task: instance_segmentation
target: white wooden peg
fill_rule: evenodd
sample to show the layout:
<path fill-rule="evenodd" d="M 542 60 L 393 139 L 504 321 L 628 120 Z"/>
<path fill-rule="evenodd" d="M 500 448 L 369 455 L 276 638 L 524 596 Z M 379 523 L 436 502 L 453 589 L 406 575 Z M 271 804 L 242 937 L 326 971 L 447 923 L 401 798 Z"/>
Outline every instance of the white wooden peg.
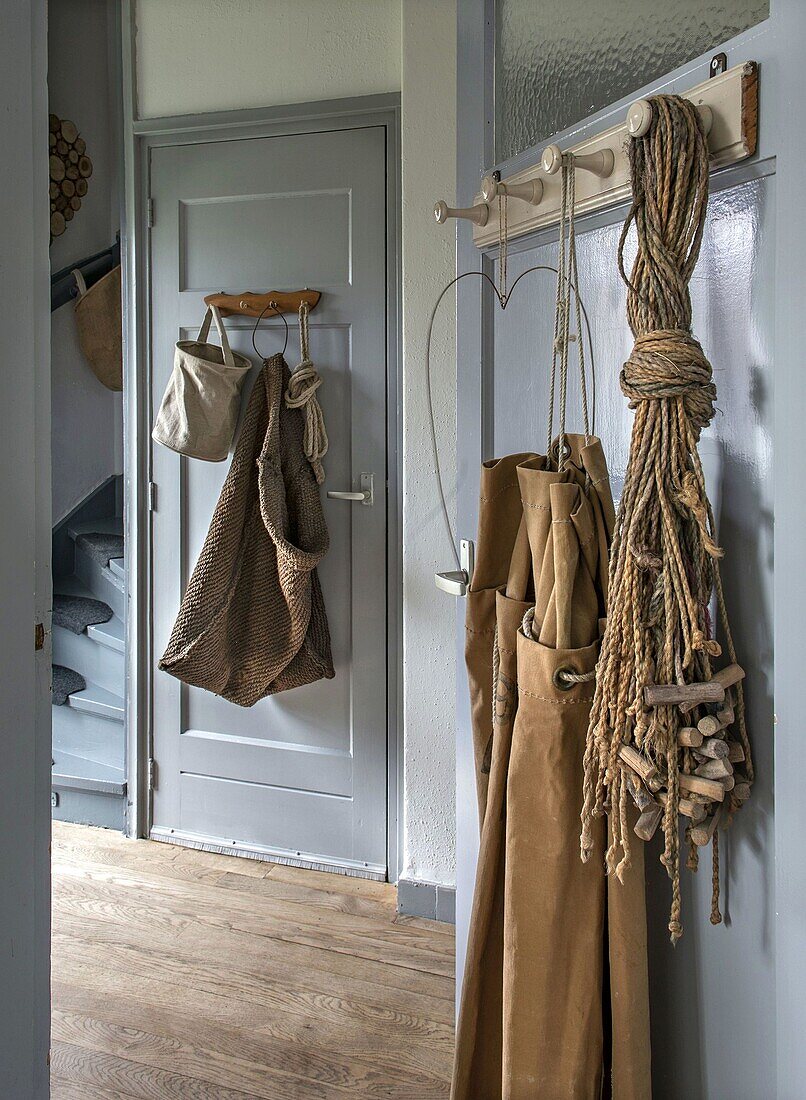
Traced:
<path fill-rule="evenodd" d="M 574 164 L 576 168 L 589 172 L 601 178 L 607 178 L 612 174 L 615 163 L 614 152 L 610 148 L 587 154 L 574 155 Z M 557 174 L 562 164 L 562 151 L 558 145 L 553 144 L 546 147 L 542 154 L 541 163 L 543 170 L 550 175 Z"/>
<path fill-rule="evenodd" d="M 639 138 L 644 136 L 648 133 L 652 119 L 652 107 L 650 101 L 644 98 L 634 101 L 627 112 L 627 129 L 630 136 L 634 138 Z M 713 113 L 710 106 L 703 104 L 697 107 L 706 136 L 710 133 L 713 123 Z"/>
<path fill-rule="evenodd" d="M 487 176 L 482 179 L 481 190 L 482 196 L 486 203 L 490 203 L 501 194 L 524 201 L 530 205 L 535 206 L 539 204 L 543 196 L 544 185 L 542 180 L 536 179 L 519 183 L 514 183 L 506 181 L 498 181 L 492 176 Z"/>
<path fill-rule="evenodd" d="M 456 218 L 470 221 L 481 227 L 486 226 L 489 218 L 489 206 L 485 203 L 477 204 L 469 208 L 450 208 L 443 199 L 435 203 L 434 214 L 437 223 L 444 224 L 448 218 Z"/>

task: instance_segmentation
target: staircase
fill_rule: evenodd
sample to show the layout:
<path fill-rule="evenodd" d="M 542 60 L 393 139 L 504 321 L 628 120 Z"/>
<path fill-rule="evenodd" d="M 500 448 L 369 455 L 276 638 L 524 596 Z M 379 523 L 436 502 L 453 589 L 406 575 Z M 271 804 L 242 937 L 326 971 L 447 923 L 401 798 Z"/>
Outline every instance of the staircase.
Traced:
<path fill-rule="evenodd" d="M 122 534 L 122 518 L 115 516 L 86 519 L 78 512 L 75 520 L 68 519 L 54 539 L 60 538 L 59 553 L 54 552 L 54 582 L 54 595 L 89 597 L 107 604 L 113 613 L 109 621 L 88 626 L 79 634 L 53 623 L 53 662 L 79 672 L 86 682 L 86 689 L 70 694 L 63 706 L 52 705 L 53 765 L 52 790 L 53 818 L 123 830 L 126 805 L 124 707 L 125 689 L 125 558 L 111 558 L 107 566 L 93 556 L 93 535 Z"/>

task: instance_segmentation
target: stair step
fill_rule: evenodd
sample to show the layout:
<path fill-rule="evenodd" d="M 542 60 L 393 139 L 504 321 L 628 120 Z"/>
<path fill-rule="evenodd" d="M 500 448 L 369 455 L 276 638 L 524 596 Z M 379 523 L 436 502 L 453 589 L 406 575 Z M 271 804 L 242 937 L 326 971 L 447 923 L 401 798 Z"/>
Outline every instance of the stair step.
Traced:
<path fill-rule="evenodd" d="M 124 772 L 122 768 L 117 768 L 67 753 L 55 750 L 53 758 L 54 762 L 52 770 L 52 788 L 61 789 L 93 791 L 119 795 L 125 794 L 126 788 Z"/>
<path fill-rule="evenodd" d="M 117 616 L 122 620 L 125 615 L 124 581 L 107 567 L 100 564 L 76 546 L 75 553 L 75 570 L 77 577 L 94 598 L 102 600 L 110 605 Z"/>
<path fill-rule="evenodd" d="M 124 700 L 118 695 L 98 685 L 87 681 L 87 687 L 82 691 L 73 693 L 68 698 L 66 705 L 78 710 L 99 715 L 120 722 L 124 721 Z"/>
<path fill-rule="evenodd" d="M 125 558 L 111 558 L 109 564 L 110 571 L 123 580 L 125 580 Z"/>
<path fill-rule="evenodd" d="M 88 759 L 96 764 L 122 770 L 125 762 L 125 736 L 124 723 L 93 713 L 63 706 L 52 708 L 52 742 L 54 758 L 61 754 L 67 754 L 72 757 Z"/>
<path fill-rule="evenodd" d="M 123 517 L 106 517 L 68 524 L 68 533 L 73 540 L 77 539 L 80 535 L 96 533 L 123 534 Z"/>
<path fill-rule="evenodd" d="M 98 643 L 121 653 L 125 652 L 125 629 L 123 623 L 117 616 L 113 615 L 112 619 L 103 624 L 98 624 L 88 627 L 87 632 L 88 636 Z"/>
<path fill-rule="evenodd" d="M 88 630 L 78 635 L 63 627 L 57 625 L 53 626 L 53 662 L 76 670 L 89 682 L 96 684 L 115 695 L 122 696 L 125 691 L 125 677 L 124 656 L 119 650 L 98 641 Z"/>

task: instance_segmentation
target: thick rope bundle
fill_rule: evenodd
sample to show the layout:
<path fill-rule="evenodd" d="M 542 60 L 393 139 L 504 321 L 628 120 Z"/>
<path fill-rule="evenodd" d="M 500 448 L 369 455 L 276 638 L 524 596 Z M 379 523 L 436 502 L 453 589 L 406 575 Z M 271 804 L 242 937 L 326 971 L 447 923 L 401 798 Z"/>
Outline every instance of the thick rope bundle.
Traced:
<path fill-rule="evenodd" d="M 636 344 L 620 375 L 621 388 L 635 412 L 628 464 L 611 553 L 607 624 L 599 661 L 586 751 L 581 843 L 583 861 L 593 849 L 591 818 L 610 812 L 613 838 L 606 856 L 607 870 L 621 878 L 630 861 L 627 803 L 630 777 L 619 755 L 622 745 L 635 747 L 665 778 L 667 789 L 663 819 L 664 849 L 661 858 L 672 880 L 672 908 L 669 927 L 673 943 L 680 937 L 679 775 L 693 770 L 691 753 L 677 745 L 682 716 L 676 705 L 646 706 L 644 690 L 648 685 L 700 683 L 711 679 L 711 660 L 722 652 L 713 636 L 708 607 L 715 592 L 730 658 L 736 660 L 726 616 L 718 565 L 722 552 L 713 539 L 713 520 L 697 446 L 701 430 L 712 420 L 716 395 L 711 366 L 691 331 L 691 304 L 688 285 L 699 255 L 707 207 L 709 169 L 707 141 L 695 106 L 675 95 L 652 98 L 653 118 L 649 132 L 628 145 L 634 199 L 619 242 L 619 267 L 628 288 L 627 313 Z M 740 684 L 736 718 L 750 782 L 753 776 Z M 624 269 L 623 252 L 629 228 L 635 224 L 638 252 L 629 278 Z M 714 832 L 715 890 L 712 920 L 718 923 L 718 854 Z M 689 866 L 697 861 L 693 845 Z"/>
<path fill-rule="evenodd" d="M 322 410 L 315 393 L 322 384 L 322 380 L 309 356 L 308 343 L 308 304 L 302 301 L 299 308 L 299 317 L 301 352 L 301 361 L 292 373 L 285 394 L 285 403 L 288 408 L 302 408 L 304 423 L 303 450 L 313 469 L 318 485 L 324 481 L 325 473 L 321 460 L 327 452 L 329 443 Z"/>

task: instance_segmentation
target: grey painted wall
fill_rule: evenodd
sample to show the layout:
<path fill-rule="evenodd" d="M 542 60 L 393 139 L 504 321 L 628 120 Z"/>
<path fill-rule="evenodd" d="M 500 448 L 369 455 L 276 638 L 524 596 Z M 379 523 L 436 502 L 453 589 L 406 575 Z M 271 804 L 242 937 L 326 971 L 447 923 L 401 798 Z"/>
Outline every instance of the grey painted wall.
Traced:
<path fill-rule="evenodd" d="M 723 464 L 720 537 L 726 551 L 723 573 L 737 649 L 747 673 L 748 722 L 759 776 L 751 799 L 722 843 L 724 927 L 710 926 L 710 850 L 705 851 L 696 878 L 684 870 L 684 938 L 673 951 L 666 930 L 670 892 L 656 837 L 648 852 L 651 997 L 655 1100 L 732 1096 L 753 1100 L 775 1096 L 775 1064 L 767 1055 L 775 1044 L 774 894 L 772 652 L 772 493 L 774 265 L 774 178 L 764 178 L 712 195 L 700 261 L 692 281 L 695 332 L 712 360 L 719 393 L 717 417 L 706 435 L 721 444 Z M 502 317 L 496 310 L 493 454 L 544 448 L 553 317 L 553 274 L 536 273 L 523 280 Z M 578 236 L 580 287 L 591 319 L 597 359 L 597 434 L 601 435 L 615 489 L 620 489 L 626 467 L 632 416 L 618 386 L 618 373 L 633 344 L 625 318 L 625 290 L 615 265 L 621 220 Z M 509 259 L 511 279 L 533 264 L 556 264 L 557 246 L 552 242 Z M 569 381 L 569 430 L 581 430 L 577 376 Z M 753 1004 L 753 1027 L 747 1028 L 746 1005 Z"/>
<path fill-rule="evenodd" d="M 33 642 L 34 622 L 49 622 L 50 527 L 47 116 L 44 0 L 17 0 L 4 5 L 0 52 L 0 147 L 12 154 L 0 158 L 0 193 L 3 203 L 0 225 L 0 292 L 7 318 L 0 354 L 3 382 L 3 428 L 0 434 L 0 633 L 0 743 L 3 747 L 0 780 L 0 1095 L 6 1100 L 41 1100 L 48 1095 L 49 983 L 49 897 L 50 755 L 49 646 L 36 655 Z"/>
<path fill-rule="evenodd" d="M 119 227 L 119 147 L 117 70 L 111 59 L 113 23 L 109 0 L 60 0 L 49 8 L 48 45 L 48 86 L 51 112 L 75 122 L 85 140 L 94 169 L 82 206 L 61 237 L 54 239 L 50 250 L 52 269 L 56 271 L 112 244 Z M 96 379 L 78 347 L 73 307 L 70 302 L 52 314 L 52 396 L 53 512 L 56 523 L 110 476 L 122 472 L 122 395 L 110 392 Z"/>

